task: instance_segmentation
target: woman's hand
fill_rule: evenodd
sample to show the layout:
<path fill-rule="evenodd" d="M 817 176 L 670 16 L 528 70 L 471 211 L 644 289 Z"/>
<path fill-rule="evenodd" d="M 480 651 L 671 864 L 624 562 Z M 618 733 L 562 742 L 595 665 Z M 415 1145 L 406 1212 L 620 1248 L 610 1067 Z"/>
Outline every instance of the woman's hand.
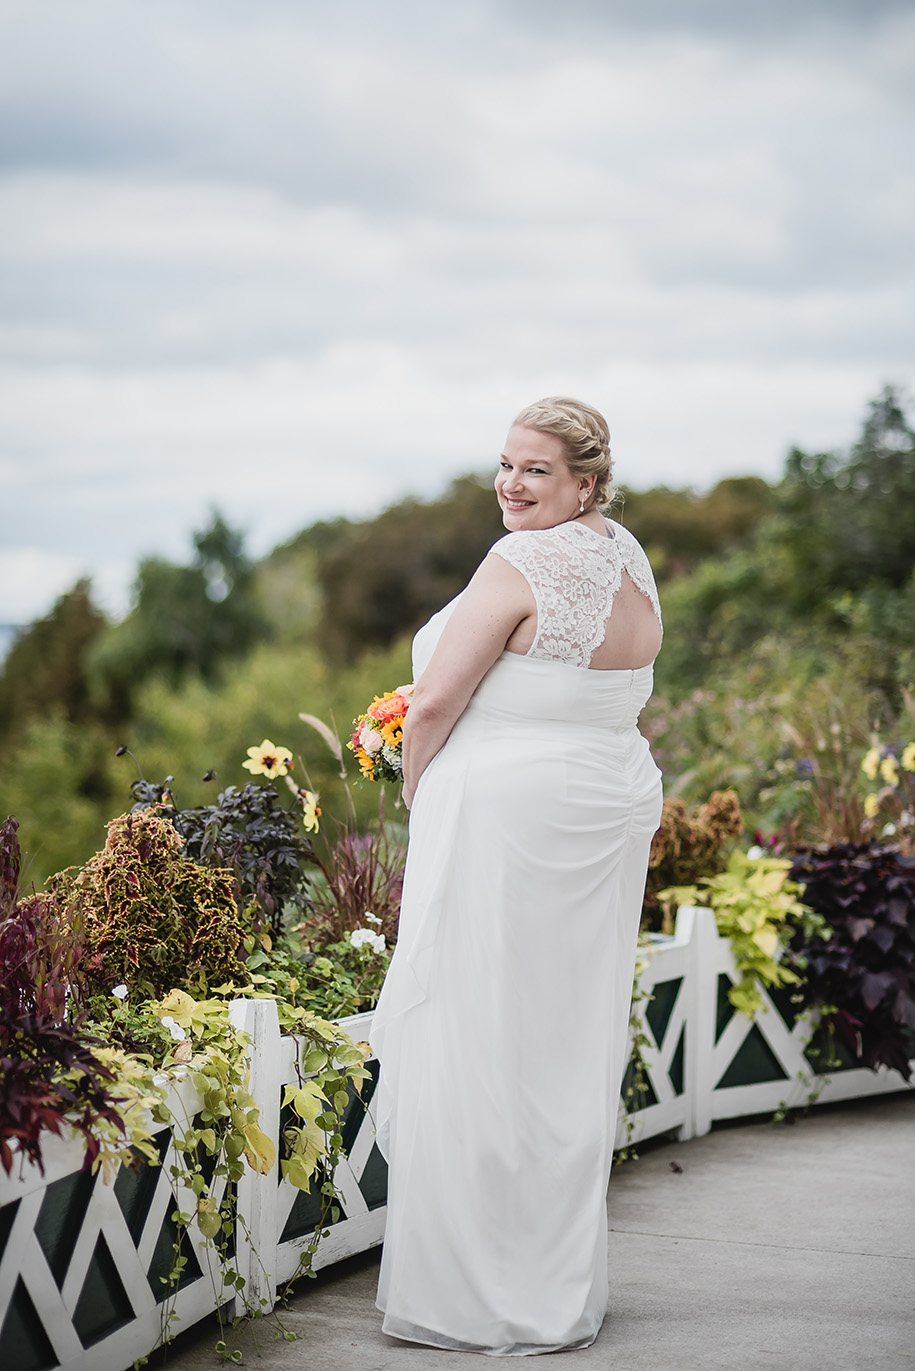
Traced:
<path fill-rule="evenodd" d="M 420 777 L 445 742 L 481 680 L 500 655 L 519 622 L 537 612 L 533 594 L 523 575 L 496 554 L 490 554 L 477 570 L 446 625 L 431 660 L 416 685 L 403 730 L 404 802 L 409 809 Z"/>

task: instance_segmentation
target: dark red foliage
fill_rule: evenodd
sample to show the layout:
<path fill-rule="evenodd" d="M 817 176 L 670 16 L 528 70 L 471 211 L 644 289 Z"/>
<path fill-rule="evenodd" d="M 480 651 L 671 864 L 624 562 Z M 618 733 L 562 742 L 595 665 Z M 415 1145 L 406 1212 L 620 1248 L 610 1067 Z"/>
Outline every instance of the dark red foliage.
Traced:
<path fill-rule="evenodd" d="M 804 851 L 795 858 L 789 876 L 804 887 L 803 901 L 824 916 L 834 931 L 830 940 L 802 945 L 802 933 L 796 933 L 792 948 L 806 958 L 804 993 L 807 1004 L 825 1003 L 837 1006 L 833 1021 L 839 1034 L 862 1064 L 875 1069 L 880 1063 L 898 1070 L 907 1081 L 911 1076 L 910 1058 L 915 1054 L 915 863 L 894 849 L 874 844 L 839 843 L 822 850 Z"/>
<path fill-rule="evenodd" d="M 79 941 L 60 921 L 60 912 L 53 897 L 37 896 L 16 903 L 20 860 L 16 820 L 10 817 L 0 826 L 0 1056 L 0 1163 L 9 1175 L 17 1153 L 42 1168 L 41 1136 L 44 1129 L 59 1134 L 65 1122 L 82 1134 L 86 1145 L 85 1166 L 91 1165 L 99 1149 L 93 1133 L 93 1124 L 103 1118 L 121 1125 L 106 1089 L 113 1075 L 93 1055 L 90 1042 L 77 1036 L 76 1017 L 68 1019 L 69 975 L 80 955 Z"/>
<path fill-rule="evenodd" d="M 43 1171 L 40 1140 L 44 1129 L 59 1134 L 64 1121 L 82 1135 L 86 1146 L 84 1169 L 91 1165 L 100 1150 L 92 1128 L 101 1117 L 122 1126 L 106 1090 L 113 1074 L 94 1057 L 88 1043 L 78 1041 L 70 1027 L 41 1014 L 17 1013 L 4 1005 L 0 1007 L 0 1163 L 10 1175 L 17 1151 Z M 61 1081 L 62 1074 L 73 1072 L 72 1082 Z"/>

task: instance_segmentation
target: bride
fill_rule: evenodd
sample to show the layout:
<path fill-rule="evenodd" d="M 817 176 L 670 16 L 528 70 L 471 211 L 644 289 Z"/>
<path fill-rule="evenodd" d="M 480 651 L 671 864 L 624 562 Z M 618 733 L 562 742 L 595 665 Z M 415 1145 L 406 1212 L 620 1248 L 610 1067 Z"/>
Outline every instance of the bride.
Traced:
<path fill-rule="evenodd" d="M 631 534 L 599 513 L 610 494 L 609 434 L 602 415 L 581 402 L 555 396 L 524 409 L 510 429 L 494 484 L 506 529 L 463 592 L 420 630 L 414 642 L 415 692 L 404 730 L 404 799 L 413 810 L 398 943 L 375 1015 L 371 1043 L 381 1062 L 376 1121 L 380 1146 L 389 1163 L 388 1215 L 378 1292 L 384 1332 L 410 1341 L 495 1355 L 521 1355 L 588 1346 L 599 1333 L 607 1302 L 605 1199 L 616 1127 L 638 928 L 650 842 L 660 820 L 661 778 L 636 723 L 652 689 L 652 664 L 661 644 L 660 607 L 648 560 Z"/>

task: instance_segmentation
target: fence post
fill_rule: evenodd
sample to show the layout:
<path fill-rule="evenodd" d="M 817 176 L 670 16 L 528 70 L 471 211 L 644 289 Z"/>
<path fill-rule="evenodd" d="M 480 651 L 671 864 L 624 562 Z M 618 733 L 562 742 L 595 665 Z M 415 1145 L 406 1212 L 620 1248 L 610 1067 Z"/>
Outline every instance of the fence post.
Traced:
<path fill-rule="evenodd" d="M 250 1092 L 259 1111 L 259 1126 L 275 1146 L 275 1161 L 266 1175 L 259 1174 L 247 1164 L 237 1186 L 236 1251 L 235 1267 L 246 1282 L 242 1296 L 250 1311 L 273 1309 L 276 1295 L 279 1138 L 281 1069 L 280 1031 L 276 1002 L 271 999 L 238 999 L 230 1002 L 229 1013 L 231 1024 L 249 1034 Z"/>
<path fill-rule="evenodd" d="M 703 1136 L 711 1130 L 713 1079 L 713 1058 L 717 996 L 716 946 L 718 939 L 717 926 L 713 911 L 706 907 L 684 907 L 678 913 L 678 932 L 680 918 L 688 914 L 691 922 L 689 942 L 685 1084 L 688 1106 L 688 1123 L 682 1134 L 683 1138 Z"/>

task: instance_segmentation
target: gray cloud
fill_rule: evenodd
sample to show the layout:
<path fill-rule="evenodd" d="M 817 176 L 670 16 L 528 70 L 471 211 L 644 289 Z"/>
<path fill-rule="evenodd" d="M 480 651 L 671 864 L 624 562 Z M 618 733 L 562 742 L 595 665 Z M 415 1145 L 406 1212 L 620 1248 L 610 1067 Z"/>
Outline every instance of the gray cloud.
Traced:
<path fill-rule="evenodd" d="M 911 14 L 911 0 L 770 0 L 765 5 L 742 4 L 727 0 L 645 0 L 633 5 L 630 0 L 563 0 L 561 7 L 552 0 L 495 0 L 498 11 L 515 22 L 543 32 L 580 34 L 582 27 L 592 33 L 621 28 L 640 31 L 702 32 L 751 39 L 769 38 L 782 46 L 786 38 L 813 32 L 850 30 L 854 32 L 869 32 L 888 18 Z"/>

